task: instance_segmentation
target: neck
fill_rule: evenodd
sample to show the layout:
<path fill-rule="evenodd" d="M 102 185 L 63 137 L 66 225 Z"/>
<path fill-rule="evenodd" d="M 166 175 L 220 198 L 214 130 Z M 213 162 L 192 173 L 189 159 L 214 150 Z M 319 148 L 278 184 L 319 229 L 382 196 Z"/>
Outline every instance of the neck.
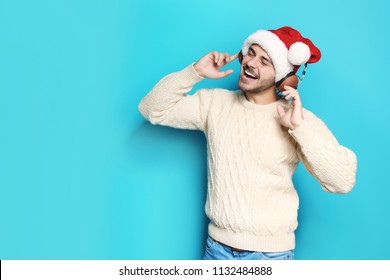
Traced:
<path fill-rule="evenodd" d="M 275 88 L 273 87 L 272 87 L 258 93 L 253 93 L 245 92 L 245 96 L 248 101 L 255 104 L 262 105 L 266 105 L 277 101 L 277 97 Z"/>

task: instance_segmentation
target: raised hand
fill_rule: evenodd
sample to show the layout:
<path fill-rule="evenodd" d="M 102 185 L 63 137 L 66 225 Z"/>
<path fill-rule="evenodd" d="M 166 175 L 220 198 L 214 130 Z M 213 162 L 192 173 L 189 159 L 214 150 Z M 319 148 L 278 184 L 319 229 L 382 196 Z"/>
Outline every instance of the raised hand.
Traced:
<path fill-rule="evenodd" d="M 220 53 L 215 51 L 209 53 L 198 60 L 194 65 L 194 67 L 198 74 L 203 77 L 213 79 L 218 79 L 223 78 L 231 74 L 234 71 L 231 69 L 224 71 L 219 71 L 222 67 L 236 59 L 238 57 L 238 53 L 232 56 L 227 53 Z"/>
<path fill-rule="evenodd" d="M 286 100 L 288 100 L 292 98 L 292 102 L 290 107 L 286 112 L 285 110 L 282 106 L 278 105 L 277 108 L 280 118 L 280 123 L 284 126 L 292 130 L 296 129 L 303 121 L 303 116 L 302 103 L 300 99 L 300 96 L 297 90 L 289 86 L 285 86 L 285 91 L 281 92 Z"/>

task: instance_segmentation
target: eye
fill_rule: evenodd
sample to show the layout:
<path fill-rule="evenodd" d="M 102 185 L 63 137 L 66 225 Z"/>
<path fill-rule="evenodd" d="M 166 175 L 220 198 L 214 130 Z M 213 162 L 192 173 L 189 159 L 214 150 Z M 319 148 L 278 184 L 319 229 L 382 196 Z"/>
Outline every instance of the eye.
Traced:
<path fill-rule="evenodd" d="M 261 62 L 263 65 L 268 66 L 269 66 L 269 65 L 268 61 L 267 61 L 263 59 L 262 58 Z"/>

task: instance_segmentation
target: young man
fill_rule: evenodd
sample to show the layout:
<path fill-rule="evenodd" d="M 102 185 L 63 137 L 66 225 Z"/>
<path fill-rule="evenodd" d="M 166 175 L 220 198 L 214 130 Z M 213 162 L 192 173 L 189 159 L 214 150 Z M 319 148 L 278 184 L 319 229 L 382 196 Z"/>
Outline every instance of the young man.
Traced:
<path fill-rule="evenodd" d="M 347 193 L 354 187 L 357 161 L 354 152 L 340 145 L 324 123 L 311 112 L 303 108 L 298 91 L 292 87 L 286 86 L 281 90 L 282 97 L 278 97 L 276 87 L 285 77 L 295 73 L 301 64 L 317 62 L 320 58 L 320 52 L 309 39 L 303 38 L 299 32 L 289 27 L 283 27 L 276 30 L 259 30 L 246 39 L 240 54 L 232 55 L 215 52 L 211 52 L 183 70 L 164 77 L 139 104 L 140 113 L 152 123 L 185 129 L 197 129 L 203 131 L 207 137 L 208 160 L 208 189 L 205 210 L 210 222 L 208 230 L 209 234 L 204 259 L 293 259 L 297 224 L 298 197 L 292 181 L 292 176 L 300 160 L 305 167 L 318 181 L 324 190 L 334 193 Z M 240 90 L 232 91 L 221 89 L 201 89 L 192 95 L 188 95 L 194 84 L 205 78 L 218 79 L 231 75 L 232 70 L 220 71 L 223 66 L 237 58 L 240 55 L 241 68 L 238 84 Z"/>

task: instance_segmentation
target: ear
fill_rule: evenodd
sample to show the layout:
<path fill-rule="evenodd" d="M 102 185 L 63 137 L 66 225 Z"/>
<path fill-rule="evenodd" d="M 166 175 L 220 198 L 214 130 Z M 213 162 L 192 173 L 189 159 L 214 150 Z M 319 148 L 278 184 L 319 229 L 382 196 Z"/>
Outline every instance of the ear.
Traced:
<path fill-rule="evenodd" d="M 240 51 L 238 55 L 238 59 L 240 64 L 242 63 L 243 57 L 242 51 Z"/>

